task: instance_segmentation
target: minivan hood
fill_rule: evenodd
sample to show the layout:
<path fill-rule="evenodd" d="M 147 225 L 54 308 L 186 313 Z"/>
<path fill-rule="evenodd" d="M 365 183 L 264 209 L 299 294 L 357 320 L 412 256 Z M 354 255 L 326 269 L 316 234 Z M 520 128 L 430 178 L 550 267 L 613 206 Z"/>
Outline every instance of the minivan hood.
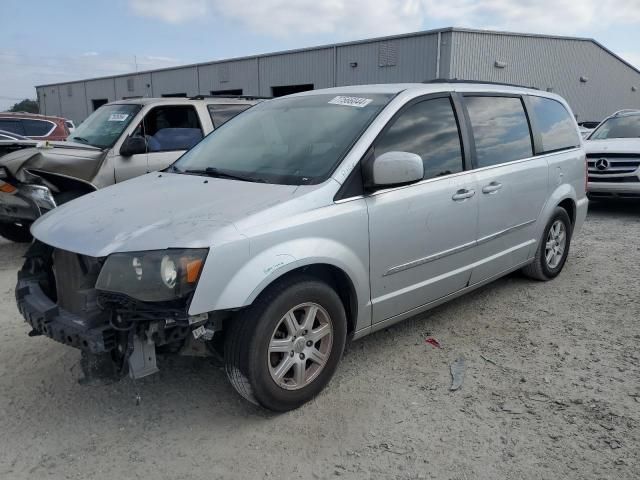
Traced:
<path fill-rule="evenodd" d="M 592 153 L 620 153 L 624 154 L 628 153 L 633 154 L 640 154 L 640 138 L 617 138 L 619 139 L 589 140 L 585 141 L 585 150 L 587 154 Z"/>
<path fill-rule="evenodd" d="M 271 209 L 295 197 L 298 186 L 266 184 L 180 174 L 159 173 L 155 172 L 92 193 L 58 207 L 45 215 L 33 224 L 31 231 L 35 238 L 54 247 L 94 257 L 103 257 L 115 252 L 154 250 L 170 248 L 204 248 L 241 236 L 236 227 L 235 222 Z"/>
<path fill-rule="evenodd" d="M 0 157 L 0 166 L 5 166 L 18 180 L 24 180 L 21 174 L 21 170 L 41 171 L 63 175 L 79 179 L 87 182 L 91 182 L 99 170 L 103 160 L 107 156 L 108 150 L 102 150 L 95 147 L 69 142 L 42 142 L 43 147 L 28 148 L 16 151 Z"/>

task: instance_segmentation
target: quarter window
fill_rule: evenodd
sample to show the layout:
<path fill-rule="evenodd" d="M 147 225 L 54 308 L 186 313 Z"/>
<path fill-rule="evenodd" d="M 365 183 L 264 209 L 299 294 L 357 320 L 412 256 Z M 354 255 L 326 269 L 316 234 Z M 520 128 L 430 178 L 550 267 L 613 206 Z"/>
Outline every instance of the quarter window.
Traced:
<path fill-rule="evenodd" d="M 22 122 L 24 127 L 25 135 L 28 136 L 46 136 L 52 131 L 55 126 L 54 124 L 48 121 L 28 119 L 23 119 Z"/>
<path fill-rule="evenodd" d="M 375 145 L 374 154 L 378 156 L 388 151 L 400 151 L 414 153 L 421 157 L 424 165 L 424 179 L 432 178 L 459 172 L 463 170 L 462 152 L 458 127 L 450 98 L 438 98 L 423 101 L 409 107 L 394 120 Z"/>
<path fill-rule="evenodd" d="M 575 147 L 580 145 L 580 141 L 575 124 L 575 122 L 566 109 L 561 103 L 551 99 L 540 97 L 532 96 L 529 97 L 536 125 L 541 135 L 543 151 L 538 153 L 546 153 Z"/>
<path fill-rule="evenodd" d="M 532 144 L 528 121 L 520 98 L 504 97 L 466 97 L 465 100 L 469 115 L 475 142 L 477 164 L 479 168 L 531 157 L 533 153 Z"/>
<path fill-rule="evenodd" d="M 208 105 L 208 110 L 215 128 L 219 127 L 238 114 L 252 106 L 248 104 L 217 104 L 215 105 Z"/>

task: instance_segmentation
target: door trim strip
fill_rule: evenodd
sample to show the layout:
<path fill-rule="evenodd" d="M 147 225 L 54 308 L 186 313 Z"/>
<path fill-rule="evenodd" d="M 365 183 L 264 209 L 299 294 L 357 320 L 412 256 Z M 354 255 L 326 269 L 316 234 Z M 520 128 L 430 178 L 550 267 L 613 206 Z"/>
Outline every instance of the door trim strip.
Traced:
<path fill-rule="evenodd" d="M 505 229 L 471 242 L 466 243 L 440 252 L 389 268 L 383 275 L 383 277 L 391 275 L 435 261 L 485 243 L 523 228 L 536 222 L 538 220 L 534 219 Z"/>
<path fill-rule="evenodd" d="M 516 231 L 532 224 L 538 220 L 534 219 L 526 222 L 521 223 L 497 232 L 491 234 L 481 238 L 476 241 L 476 244 L 479 245 Z"/>
<path fill-rule="evenodd" d="M 419 266 L 466 250 L 475 246 L 477 242 L 473 241 L 440 252 L 399 265 L 390 268 L 385 272 L 383 276 L 387 276 Z"/>

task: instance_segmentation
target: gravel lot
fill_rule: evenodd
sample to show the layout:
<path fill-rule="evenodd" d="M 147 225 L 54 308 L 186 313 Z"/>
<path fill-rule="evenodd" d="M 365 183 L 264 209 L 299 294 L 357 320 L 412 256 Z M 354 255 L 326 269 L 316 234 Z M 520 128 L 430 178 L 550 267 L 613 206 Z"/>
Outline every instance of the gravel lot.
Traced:
<path fill-rule="evenodd" d="M 574 241 L 568 263 L 558 280 L 538 284 L 515 274 L 435 310 L 351 344 L 332 383 L 315 401 L 289 414 L 272 415 L 241 400 L 226 381 L 223 371 L 207 359 L 174 358 L 161 363 L 161 373 L 133 384 L 129 379 L 112 386 L 84 387 L 77 385 L 79 352 L 44 338 L 28 338 L 28 329 L 15 308 L 13 290 L 24 247 L 0 242 L 0 479 L 59 478 L 146 478 L 163 479 L 343 478 L 532 479 L 638 479 L 640 473 L 640 204 L 595 204 L 581 233 Z M 459 357 L 466 358 L 463 388 L 451 393 L 450 364 Z M 442 350 L 424 343 L 427 336 L 438 338 Z M 134 401 L 137 392 L 142 396 L 140 406 Z"/>

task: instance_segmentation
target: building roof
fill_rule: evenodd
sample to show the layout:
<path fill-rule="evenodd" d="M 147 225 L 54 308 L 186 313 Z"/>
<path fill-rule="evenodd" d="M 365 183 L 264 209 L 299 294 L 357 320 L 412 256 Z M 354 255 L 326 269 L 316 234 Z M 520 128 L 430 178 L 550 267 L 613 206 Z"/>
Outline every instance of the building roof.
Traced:
<path fill-rule="evenodd" d="M 513 36 L 591 42 L 635 71 L 640 74 L 640 70 L 604 46 L 593 38 L 540 34 L 488 30 L 452 27 L 420 31 L 403 34 L 371 38 L 339 43 L 322 45 L 296 49 L 217 60 L 170 67 L 88 78 L 70 81 L 36 85 L 35 88 L 70 84 L 87 81 L 124 77 L 166 71 L 217 64 L 268 57 L 347 46 L 363 44 L 373 42 L 386 41 L 442 33 L 455 32 Z"/>

